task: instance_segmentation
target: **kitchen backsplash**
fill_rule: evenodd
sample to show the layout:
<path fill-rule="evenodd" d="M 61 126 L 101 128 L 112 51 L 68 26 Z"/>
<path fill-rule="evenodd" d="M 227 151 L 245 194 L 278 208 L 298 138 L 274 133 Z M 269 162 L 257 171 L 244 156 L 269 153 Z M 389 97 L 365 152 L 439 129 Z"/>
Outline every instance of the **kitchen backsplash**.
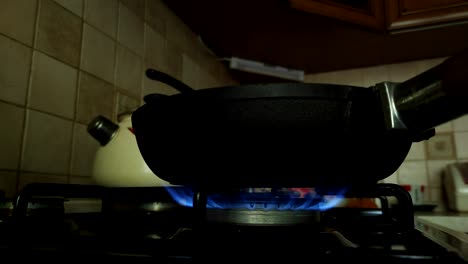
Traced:
<path fill-rule="evenodd" d="M 439 205 L 435 210 L 441 211 L 445 210 L 445 198 L 443 194 L 442 177 L 443 170 L 446 165 L 450 163 L 468 161 L 468 115 L 464 116 L 436 127 L 436 135 L 428 140 L 416 143 L 413 143 L 412 147 L 405 160 L 398 170 L 392 175 L 382 181 L 389 183 L 425 185 L 428 191 L 425 200 L 429 203 L 435 203 Z M 446 58 L 435 58 L 429 59 L 392 64 L 330 72 L 319 73 L 306 75 L 305 81 L 311 83 L 329 83 L 344 84 L 367 87 L 383 81 L 402 82 L 442 62 Z"/>
<path fill-rule="evenodd" d="M 1 0 L 0 5 L 0 102 L 0 118 L 3 124 L 0 134 L 0 186 L 9 198 L 14 196 L 19 188 L 30 182 L 91 183 L 91 166 L 98 143 L 87 134 L 86 126 L 94 116 L 103 115 L 116 121 L 119 113 L 130 111 L 141 105 L 143 96 L 150 93 L 176 93 L 177 91 L 161 83 L 149 80 L 144 75 L 145 68 L 151 67 L 167 73 L 197 89 L 236 84 L 226 67 L 204 46 L 187 26 L 159 0 Z"/>

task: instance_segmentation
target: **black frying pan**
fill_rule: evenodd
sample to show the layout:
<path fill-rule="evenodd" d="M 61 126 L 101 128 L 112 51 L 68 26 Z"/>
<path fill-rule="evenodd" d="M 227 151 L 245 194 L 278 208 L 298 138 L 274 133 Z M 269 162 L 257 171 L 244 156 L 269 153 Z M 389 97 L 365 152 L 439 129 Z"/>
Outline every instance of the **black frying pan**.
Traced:
<path fill-rule="evenodd" d="M 294 83 L 246 85 L 195 90 L 165 74 L 151 69 L 147 70 L 147 77 L 170 84 L 181 93 L 169 96 L 154 94 L 145 96 L 145 104 L 133 113 L 132 120 L 138 145 L 144 159 L 153 172 L 161 178 L 177 185 L 193 185 L 205 187 L 230 188 L 259 186 L 266 187 L 362 186 L 373 184 L 391 175 L 403 162 L 413 142 L 426 139 L 435 134 L 433 127 L 468 113 L 467 90 L 468 61 L 466 53 L 457 56 L 436 67 L 405 82 L 397 84 L 385 82 L 370 88 L 341 85 Z"/>

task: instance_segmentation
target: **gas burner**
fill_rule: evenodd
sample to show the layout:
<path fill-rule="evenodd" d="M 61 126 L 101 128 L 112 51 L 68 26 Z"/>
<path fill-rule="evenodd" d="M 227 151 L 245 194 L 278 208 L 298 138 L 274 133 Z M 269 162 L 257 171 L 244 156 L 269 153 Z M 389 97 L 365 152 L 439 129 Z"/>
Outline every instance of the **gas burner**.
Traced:
<path fill-rule="evenodd" d="M 321 211 L 331 208 L 343 199 L 341 196 L 322 196 L 317 194 L 313 188 L 247 188 L 238 190 L 232 190 L 228 192 L 195 193 L 191 193 L 190 199 L 194 200 L 194 209 L 206 213 L 200 215 L 202 221 L 206 221 L 210 223 L 220 223 L 236 225 L 261 226 L 269 226 L 316 225 L 320 222 Z M 180 200 L 181 196 L 174 196 L 176 200 Z"/>
<path fill-rule="evenodd" d="M 305 225 L 319 227 L 325 227 L 340 224 L 351 217 L 360 218 L 371 218 L 375 225 L 386 226 L 392 226 L 394 232 L 405 232 L 413 228 L 413 215 L 411 198 L 407 192 L 398 185 L 388 184 L 380 184 L 366 190 L 340 189 L 342 190 L 320 188 L 318 192 L 313 188 L 282 188 L 278 189 L 264 188 L 251 188 L 226 192 L 195 192 L 179 189 L 170 191 L 172 197 L 178 202 L 182 201 L 195 210 L 199 222 L 254 226 L 286 226 Z M 365 204 L 361 207 L 352 208 L 348 207 L 348 201 L 355 199 L 359 199 L 371 201 L 378 200 L 379 206 L 371 207 Z M 399 211 L 392 211 L 387 201 L 390 196 L 395 197 L 398 201 Z"/>
<path fill-rule="evenodd" d="M 320 224 L 321 212 L 317 211 L 281 210 L 238 210 L 216 209 L 209 209 L 206 213 L 206 221 L 213 223 L 220 223 L 238 225 L 274 226 L 307 225 Z"/>

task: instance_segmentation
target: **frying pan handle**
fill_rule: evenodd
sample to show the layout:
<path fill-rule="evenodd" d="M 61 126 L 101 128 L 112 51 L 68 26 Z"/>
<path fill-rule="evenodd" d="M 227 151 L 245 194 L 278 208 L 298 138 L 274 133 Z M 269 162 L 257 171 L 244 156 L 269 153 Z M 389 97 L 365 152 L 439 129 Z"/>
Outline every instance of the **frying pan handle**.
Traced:
<path fill-rule="evenodd" d="M 157 70 L 150 68 L 148 68 L 145 73 L 148 78 L 155 81 L 159 81 L 164 83 L 174 88 L 178 91 L 182 93 L 186 93 L 194 91 L 194 89 L 182 82 L 167 74 Z"/>
<path fill-rule="evenodd" d="M 468 113 L 468 49 L 451 57 L 440 64 L 408 80 L 401 83 L 392 83 L 378 84 L 376 87 L 380 92 L 383 105 L 387 128 L 394 129 L 406 129 L 418 133 L 422 133 L 431 129 L 439 125 L 457 118 Z"/>

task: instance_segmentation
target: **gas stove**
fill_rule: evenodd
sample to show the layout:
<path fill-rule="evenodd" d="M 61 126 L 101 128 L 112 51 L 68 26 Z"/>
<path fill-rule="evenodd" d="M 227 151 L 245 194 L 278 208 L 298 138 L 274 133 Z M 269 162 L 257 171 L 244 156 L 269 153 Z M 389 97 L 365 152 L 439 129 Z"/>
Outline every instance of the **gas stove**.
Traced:
<path fill-rule="evenodd" d="M 397 184 L 380 184 L 364 190 L 341 190 L 310 188 L 246 188 L 235 190 L 200 190 L 183 186 L 127 188 L 113 188 L 91 185 L 72 185 L 33 183 L 25 187 L 11 204 L 4 203 L 0 225 L 0 246 L 3 256 L 19 259 L 33 257 L 37 260 L 77 262 L 93 260 L 111 260 L 144 263 L 217 263 L 224 261 L 248 263 L 274 261 L 344 261 L 365 259 L 387 263 L 466 263 L 457 255 L 440 246 L 420 233 L 414 226 L 414 217 L 410 194 Z M 392 206 L 389 202 L 392 196 L 399 206 Z M 350 206 L 351 201 L 368 201 Z"/>

